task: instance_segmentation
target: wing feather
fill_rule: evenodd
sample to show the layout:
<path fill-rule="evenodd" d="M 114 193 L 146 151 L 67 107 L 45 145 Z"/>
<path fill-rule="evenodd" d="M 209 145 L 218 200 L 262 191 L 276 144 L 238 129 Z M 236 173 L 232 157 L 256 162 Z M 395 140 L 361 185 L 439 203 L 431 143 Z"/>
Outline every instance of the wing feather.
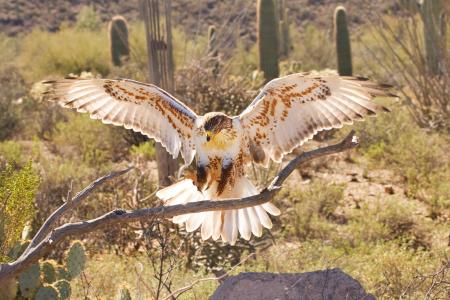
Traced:
<path fill-rule="evenodd" d="M 190 164 L 195 154 L 195 147 L 192 141 L 194 126 L 197 115 L 185 105 L 169 94 L 156 86 L 126 79 L 111 80 L 107 79 L 66 79 L 46 82 L 52 86 L 49 92 L 50 99 L 58 102 L 61 106 L 71 108 L 83 113 L 89 113 L 92 119 L 100 119 L 103 123 L 117 125 L 142 133 L 159 142 L 175 157 L 181 152 L 186 164 Z"/>
<path fill-rule="evenodd" d="M 283 156 L 313 137 L 318 131 L 341 127 L 345 124 L 350 124 L 367 116 L 374 115 L 378 112 L 387 109 L 370 101 L 375 97 L 379 96 L 388 97 L 395 97 L 388 90 L 391 86 L 378 84 L 361 77 L 350 77 L 328 76 L 320 77 L 303 74 L 294 74 L 273 80 L 267 84 L 249 106 L 239 117 L 243 127 L 249 140 L 249 150 L 255 161 L 267 166 L 269 159 L 280 162 Z"/>

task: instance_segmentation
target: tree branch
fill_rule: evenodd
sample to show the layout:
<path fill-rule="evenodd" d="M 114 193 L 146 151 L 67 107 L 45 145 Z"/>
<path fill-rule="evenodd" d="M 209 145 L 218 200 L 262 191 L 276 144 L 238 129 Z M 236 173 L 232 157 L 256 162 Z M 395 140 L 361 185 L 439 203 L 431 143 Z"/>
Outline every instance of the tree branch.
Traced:
<path fill-rule="evenodd" d="M 280 189 L 282 184 L 292 172 L 302 164 L 316 158 L 341 152 L 358 146 L 353 129 L 340 143 L 303 153 L 292 160 L 282 169 L 269 185 L 258 194 L 244 198 L 230 199 L 218 201 L 208 200 L 170 206 L 160 206 L 152 208 L 144 208 L 131 211 L 118 209 L 107 213 L 97 218 L 85 221 L 65 224 L 52 230 L 44 239 L 34 238 L 36 245 L 30 249 L 14 262 L 5 264 L 0 264 L 0 281 L 16 276 L 21 272 L 47 254 L 60 242 L 64 239 L 70 236 L 78 236 L 107 226 L 111 226 L 126 223 L 147 220 L 150 218 L 171 218 L 178 215 L 208 211 L 215 211 L 237 209 L 259 205 L 270 201 Z M 59 214 L 52 218 L 56 212 L 43 225 L 50 224 L 44 229 L 39 229 L 41 238 L 44 234 L 59 217 L 57 217 L 69 209 L 76 206 L 100 183 L 112 178 L 126 173 L 128 169 L 116 173 L 112 173 L 105 176 L 96 181 L 81 192 L 75 197 L 76 203 L 71 202 L 62 204 L 65 208 L 57 210 Z"/>
<path fill-rule="evenodd" d="M 193 288 L 196 284 L 207 281 L 220 281 L 220 280 L 225 278 L 229 275 L 238 267 L 243 264 L 250 258 L 256 255 L 254 254 L 256 253 L 250 253 L 250 254 L 238 263 L 232 267 L 231 268 L 230 270 L 218 277 L 210 277 L 198 279 L 194 281 L 190 284 L 177 290 L 164 298 L 164 300 L 167 300 L 171 298 L 177 298 L 182 294 Z"/>
<path fill-rule="evenodd" d="M 24 256 L 29 253 L 31 249 L 44 239 L 55 225 L 67 211 L 79 206 L 83 200 L 99 186 L 105 182 L 114 178 L 122 175 L 130 171 L 134 167 L 130 167 L 121 171 L 111 172 L 104 176 L 99 178 L 94 181 L 88 186 L 81 191 L 76 194 L 72 199 L 69 199 L 49 216 L 40 228 L 26 249 L 21 256 Z"/>

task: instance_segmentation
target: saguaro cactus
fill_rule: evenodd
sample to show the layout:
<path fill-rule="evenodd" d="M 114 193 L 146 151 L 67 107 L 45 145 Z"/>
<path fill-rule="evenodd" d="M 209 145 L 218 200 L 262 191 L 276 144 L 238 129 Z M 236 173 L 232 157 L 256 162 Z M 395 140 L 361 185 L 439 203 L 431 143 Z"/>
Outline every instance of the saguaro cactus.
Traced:
<path fill-rule="evenodd" d="M 114 16 L 110 22 L 108 28 L 110 44 L 110 48 L 112 61 L 114 66 L 120 66 L 124 57 L 128 57 L 130 52 L 129 48 L 128 35 L 128 28 L 126 20 L 121 16 Z"/>
<path fill-rule="evenodd" d="M 217 34 L 215 26 L 211 25 L 208 29 L 208 54 L 210 58 L 210 65 L 212 69 L 213 76 L 217 76 L 219 72 L 219 63 L 218 56 L 219 54 L 218 49 L 217 38 Z"/>
<path fill-rule="evenodd" d="M 285 0 L 277 0 L 276 4 L 276 8 L 278 12 L 278 25 L 279 47 L 279 54 L 283 57 L 288 57 L 291 45 L 289 28 L 288 15 L 288 10 L 285 4 Z"/>
<path fill-rule="evenodd" d="M 424 31 L 425 47 L 426 59 L 428 70 L 431 74 L 439 75 L 440 61 L 442 58 L 444 49 L 442 41 L 445 41 L 445 36 L 441 35 L 446 33 L 441 28 L 441 18 L 445 18 L 442 2 L 439 0 L 423 0 L 421 8 L 421 13 L 424 25 Z"/>
<path fill-rule="evenodd" d="M 217 46 L 217 40 L 216 35 L 217 35 L 215 26 L 212 25 L 208 27 L 208 53 L 212 56 L 214 57 L 217 56 L 218 51 Z"/>
<path fill-rule="evenodd" d="M 171 8 L 171 0 L 142 0 L 141 3 L 146 32 L 147 47 L 149 67 L 149 78 L 152 83 L 162 88 L 170 93 L 174 91 L 174 67 L 172 43 Z M 178 170 L 178 163 L 165 149 L 161 144 L 157 143 L 155 147 L 158 168 L 159 186 L 168 186 L 172 182 L 170 177 L 175 175 Z"/>
<path fill-rule="evenodd" d="M 258 39 L 259 61 L 259 69 L 264 73 L 264 77 L 266 82 L 279 76 L 278 53 L 277 19 L 276 17 L 275 6 L 273 0 L 258 0 L 257 5 L 257 23 Z"/>
<path fill-rule="evenodd" d="M 347 14 L 345 9 L 343 6 L 339 6 L 335 9 L 334 18 L 334 31 L 336 48 L 337 58 L 338 74 L 344 76 L 352 76 L 352 62 L 351 49 L 350 38 L 347 21 Z"/>

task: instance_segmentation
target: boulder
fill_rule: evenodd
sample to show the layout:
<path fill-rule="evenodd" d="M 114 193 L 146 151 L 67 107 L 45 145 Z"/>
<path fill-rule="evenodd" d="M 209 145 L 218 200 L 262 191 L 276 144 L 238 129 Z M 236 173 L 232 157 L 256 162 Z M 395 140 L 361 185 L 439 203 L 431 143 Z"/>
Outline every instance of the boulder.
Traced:
<path fill-rule="evenodd" d="M 221 284 L 210 298 L 212 300 L 271 300 L 275 299 L 280 300 L 302 299 L 303 300 L 341 300 L 350 300 L 354 299 L 375 300 L 374 296 L 365 292 L 360 283 L 345 273 L 341 270 L 336 268 L 319 271 L 303 273 L 259 273 L 249 272 L 230 277 Z"/>

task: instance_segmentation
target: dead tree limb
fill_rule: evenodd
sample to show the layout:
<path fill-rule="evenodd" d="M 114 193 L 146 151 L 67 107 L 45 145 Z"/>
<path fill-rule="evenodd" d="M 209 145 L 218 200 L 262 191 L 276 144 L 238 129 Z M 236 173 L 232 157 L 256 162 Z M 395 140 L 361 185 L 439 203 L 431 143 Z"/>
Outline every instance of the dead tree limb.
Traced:
<path fill-rule="evenodd" d="M 236 209 L 259 205 L 270 201 L 280 189 L 282 184 L 292 172 L 302 164 L 316 158 L 340 152 L 356 147 L 358 143 L 352 130 L 342 141 L 336 144 L 303 153 L 292 160 L 281 170 L 269 185 L 258 194 L 249 197 L 216 201 L 209 200 L 170 206 L 160 206 L 152 208 L 144 208 L 130 211 L 119 209 L 111 211 L 95 219 L 65 224 L 53 229 L 51 228 L 63 213 L 79 204 L 98 184 L 112 178 L 126 173 L 128 169 L 107 175 L 99 179 L 81 192 L 69 203 L 65 203 L 54 213 L 50 217 L 39 230 L 34 240 L 34 246 L 29 247 L 17 260 L 11 263 L 0 264 L 0 282 L 18 275 L 24 270 L 54 249 L 59 242 L 68 237 L 78 236 L 104 227 L 139 221 L 144 221 L 150 218 L 171 218 L 178 215 L 208 211 Z"/>
<path fill-rule="evenodd" d="M 51 230 L 66 212 L 80 205 L 83 200 L 89 195 L 99 186 L 105 182 L 114 178 L 122 175 L 126 173 L 132 169 L 132 167 L 119 171 L 115 172 L 111 172 L 108 174 L 95 180 L 88 186 L 81 191 L 76 194 L 73 198 L 69 199 L 50 215 L 43 224 L 35 235 L 26 249 L 22 254 L 22 256 L 26 255 L 33 248 L 46 237 Z"/>

